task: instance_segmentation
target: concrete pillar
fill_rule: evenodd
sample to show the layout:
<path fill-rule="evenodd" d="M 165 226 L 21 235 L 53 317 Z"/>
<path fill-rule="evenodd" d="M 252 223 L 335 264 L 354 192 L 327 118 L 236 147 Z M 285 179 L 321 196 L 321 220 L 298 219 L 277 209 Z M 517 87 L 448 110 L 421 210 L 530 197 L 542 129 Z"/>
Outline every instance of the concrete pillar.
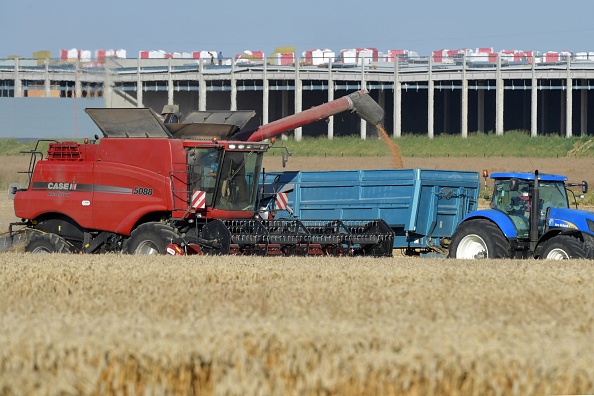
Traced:
<path fill-rule="evenodd" d="M 269 82 L 267 76 L 267 63 L 265 58 L 263 64 L 263 100 L 262 107 L 263 111 L 262 118 L 262 124 L 264 125 L 268 123 L 269 117 Z"/>
<path fill-rule="evenodd" d="M 402 108 L 401 104 L 402 86 L 399 77 L 399 60 L 398 56 L 395 56 L 394 61 L 395 65 L 394 76 L 394 94 L 393 123 L 393 133 L 395 137 L 401 137 L 402 131 Z"/>
<path fill-rule="evenodd" d="M 571 61 L 569 56 L 567 59 L 567 66 L 566 89 L 566 120 L 565 133 L 566 137 L 572 137 L 573 133 L 572 119 L 573 101 L 573 80 L 571 74 Z"/>
<path fill-rule="evenodd" d="M 75 98 L 79 98 L 82 97 L 82 88 L 80 78 L 80 68 L 79 61 L 76 62 L 75 71 Z"/>
<path fill-rule="evenodd" d="M 44 82 L 44 95 L 46 98 L 51 96 L 51 83 L 49 75 L 49 64 L 48 59 L 45 59 L 45 63 Z"/>
<path fill-rule="evenodd" d="M 584 88 L 587 84 L 587 80 L 582 80 L 582 84 L 580 106 L 580 136 L 587 136 L 588 132 L 588 91 Z"/>
<path fill-rule="evenodd" d="M 204 61 L 203 59 L 199 59 L 199 110 L 202 111 L 206 111 L 207 92 L 206 85 L 203 72 L 204 72 Z"/>
<path fill-rule="evenodd" d="M 366 129 L 367 126 L 365 120 L 364 121 L 362 117 L 360 120 L 360 135 L 361 139 L 365 140 L 367 136 Z M 365 67 L 365 61 L 364 58 L 361 67 L 361 85 L 362 89 L 366 89 Z"/>
<path fill-rule="evenodd" d="M 140 108 L 144 107 L 143 100 L 143 84 L 141 72 L 141 58 L 139 57 L 137 61 L 137 107 Z"/>
<path fill-rule="evenodd" d="M 300 71 L 299 58 L 295 56 L 295 109 L 294 113 L 296 114 L 302 111 L 302 83 L 300 75 Z M 300 141 L 302 138 L 302 127 L 299 127 L 294 130 L 294 137 L 296 141 Z"/>
<path fill-rule="evenodd" d="M 172 60 L 171 57 L 168 61 L 168 83 L 167 87 L 168 91 L 168 97 L 167 104 L 169 105 L 173 105 L 174 103 L 174 85 L 172 75 Z"/>
<path fill-rule="evenodd" d="M 328 102 L 334 100 L 334 83 L 332 73 L 332 59 L 330 59 L 328 66 Z M 332 140 L 334 135 L 334 116 L 330 116 L 328 119 L 327 131 L 327 135 L 328 139 Z"/>
<path fill-rule="evenodd" d="M 282 91 L 281 100 L 281 118 L 286 118 L 289 114 L 288 107 L 289 109 L 289 103 L 288 96 L 289 92 L 288 90 L 284 90 Z M 281 137 L 282 140 L 287 140 L 288 138 L 287 134 L 282 132 Z"/>
<path fill-rule="evenodd" d="M 538 136 L 538 91 L 538 81 L 536 77 L 535 66 L 535 61 L 533 56 L 532 58 L 532 67 L 531 90 L 531 137 L 534 137 Z"/>
<path fill-rule="evenodd" d="M 430 55 L 428 65 L 428 124 L 427 126 L 428 130 L 428 137 L 432 139 L 434 136 L 434 83 L 432 79 L 432 73 L 433 57 Z"/>
<path fill-rule="evenodd" d="M 463 57 L 462 80 L 461 105 L 461 138 L 467 138 L 468 134 L 468 81 L 466 73 L 466 67 L 467 63 L 466 54 L 465 52 Z"/>
<path fill-rule="evenodd" d="M 501 57 L 497 53 L 497 60 L 496 83 L 496 125 L 495 127 L 496 131 L 496 135 L 501 136 L 504 132 L 504 80 L 502 79 L 501 66 Z"/>
<path fill-rule="evenodd" d="M 237 79 L 235 73 L 235 59 L 232 59 L 232 64 L 230 78 L 231 91 L 230 102 L 231 100 L 230 106 L 230 110 L 232 111 L 236 111 L 237 109 Z"/>
<path fill-rule="evenodd" d="M 19 98 L 22 97 L 22 82 L 20 78 L 20 60 L 19 58 L 15 58 L 15 62 L 14 81 L 14 94 L 13 94 L 15 98 Z"/>
<path fill-rule="evenodd" d="M 106 61 L 105 66 L 105 79 L 103 85 L 103 95 L 104 99 L 105 107 L 109 108 L 113 107 L 113 86 L 112 73 L 111 71 L 114 66 L 113 62 Z"/>
<path fill-rule="evenodd" d="M 485 92 L 484 87 L 484 83 L 485 82 L 481 81 L 477 83 L 479 88 L 477 91 L 477 132 L 485 132 L 485 117 L 484 100 Z"/>

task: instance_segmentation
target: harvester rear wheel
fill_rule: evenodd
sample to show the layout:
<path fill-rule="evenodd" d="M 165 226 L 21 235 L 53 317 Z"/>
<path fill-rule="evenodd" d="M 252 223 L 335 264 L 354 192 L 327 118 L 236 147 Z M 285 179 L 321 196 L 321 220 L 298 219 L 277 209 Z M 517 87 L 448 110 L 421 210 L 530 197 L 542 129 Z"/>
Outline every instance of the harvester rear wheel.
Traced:
<path fill-rule="evenodd" d="M 139 225 L 131 234 L 130 237 L 124 244 L 123 252 L 127 254 L 151 255 L 166 254 L 166 247 L 175 239 L 179 238 L 179 236 L 171 226 L 157 222 L 150 222 Z"/>
<path fill-rule="evenodd" d="M 39 233 L 31 237 L 28 243 L 25 247 L 25 252 L 32 253 L 72 253 L 72 246 L 63 238 L 57 234 L 49 233 L 43 234 Z"/>
<path fill-rule="evenodd" d="M 557 260 L 572 259 L 587 258 L 587 253 L 584 244 L 578 239 L 574 237 L 566 235 L 560 235 L 550 239 L 543 244 L 543 254 L 539 257 L 543 259 Z"/>
<path fill-rule="evenodd" d="M 456 230 L 452 237 L 452 241 L 449 247 L 448 257 L 462 259 L 479 259 L 510 258 L 510 245 L 507 239 L 495 224 L 488 220 L 479 219 L 477 220 L 470 220 L 460 225 Z"/>

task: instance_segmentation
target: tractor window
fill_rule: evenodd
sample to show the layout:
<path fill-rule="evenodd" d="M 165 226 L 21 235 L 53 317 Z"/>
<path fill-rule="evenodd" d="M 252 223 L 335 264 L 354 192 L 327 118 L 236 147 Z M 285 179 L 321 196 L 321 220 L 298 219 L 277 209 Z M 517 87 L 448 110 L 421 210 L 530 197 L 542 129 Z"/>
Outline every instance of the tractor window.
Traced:
<path fill-rule="evenodd" d="M 495 180 L 493 199 L 491 204 L 491 208 L 499 210 L 505 213 L 510 217 L 514 224 L 519 238 L 528 237 L 529 231 L 530 205 L 530 187 L 527 182 L 519 181 L 518 189 L 514 191 L 510 190 L 510 180 Z"/>
<path fill-rule="evenodd" d="M 215 148 L 194 148 L 188 151 L 188 178 L 190 186 L 190 195 L 195 191 L 206 191 L 206 205 L 211 206 L 215 190 L 217 177 L 216 176 L 219 168 L 221 157 L 223 151 Z"/>
<path fill-rule="evenodd" d="M 539 229 L 539 234 L 544 231 L 549 208 L 553 207 L 558 208 L 569 208 L 567 193 L 563 182 L 541 181 L 539 184 L 539 221 L 538 225 Z"/>
<path fill-rule="evenodd" d="M 243 152 L 227 151 L 223 158 L 220 169 L 220 178 L 215 201 L 213 206 L 218 209 L 231 210 L 251 211 L 255 210 L 255 204 L 257 196 L 258 179 L 260 172 L 262 160 L 262 152 Z"/>
<path fill-rule="evenodd" d="M 519 181 L 519 187 L 517 191 L 510 191 L 510 180 L 496 180 L 491 207 L 507 214 L 514 223 L 517 231 L 518 237 L 528 237 L 529 231 L 530 209 L 531 204 L 530 189 L 530 185 L 525 181 Z M 544 231 L 547 215 L 549 207 L 564 208 L 569 208 L 566 189 L 563 182 L 545 181 L 539 181 L 539 217 L 538 221 L 539 235 Z"/>
<path fill-rule="evenodd" d="M 561 182 L 555 182 L 541 181 L 539 184 L 539 197 L 541 201 L 542 209 L 544 211 L 550 207 L 565 208 L 569 208 L 568 200 L 567 195 L 564 184 Z"/>

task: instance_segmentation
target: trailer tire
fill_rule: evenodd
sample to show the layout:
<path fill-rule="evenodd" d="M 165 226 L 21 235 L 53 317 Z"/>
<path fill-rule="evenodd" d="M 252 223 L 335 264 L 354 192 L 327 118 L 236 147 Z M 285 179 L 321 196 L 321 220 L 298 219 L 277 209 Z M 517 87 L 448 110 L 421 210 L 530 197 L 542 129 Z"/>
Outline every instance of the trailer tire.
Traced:
<path fill-rule="evenodd" d="M 558 235 L 544 242 L 543 247 L 543 252 L 540 257 L 541 259 L 560 260 L 575 259 L 586 258 L 588 257 L 586 248 L 583 242 L 574 237 L 566 235 Z"/>
<path fill-rule="evenodd" d="M 166 247 L 175 239 L 179 238 L 179 236 L 175 230 L 175 229 L 168 225 L 158 222 L 151 222 L 142 224 L 132 231 L 130 238 L 128 238 L 124 244 L 123 253 L 128 254 L 151 255 L 161 255 L 166 254 Z"/>
<path fill-rule="evenodd" d="M 32 236 L 30 240 L 25 247 L 25 252 L 37 254 L 40 253 L 72 253 L 72 245 L 68 243 L 65 239 L 58 235 L 53 233 L 38 233 Z"/>
<path fill-rule="evenodd" d="M 492 221 L 481 219 L 470 220 L 458 226 L 452 237 L 452 241 L 449 247 L 448 258 L 470 259 L 487 259 L 508 258 L 511 256 L 510 251 L 510 243 L 497 226 Z"/>

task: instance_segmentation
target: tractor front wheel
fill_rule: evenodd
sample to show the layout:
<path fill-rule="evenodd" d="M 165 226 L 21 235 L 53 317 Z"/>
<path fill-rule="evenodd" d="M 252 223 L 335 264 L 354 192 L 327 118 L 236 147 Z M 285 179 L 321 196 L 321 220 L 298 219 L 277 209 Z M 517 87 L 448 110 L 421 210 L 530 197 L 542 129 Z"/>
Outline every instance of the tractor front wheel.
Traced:
<path fill-rule="evenodd" d="M 131 234 L 130 237 L 124 244 L 123 253 L 129 254 L 152 255 L 166 254 L 166 246 L 171 243 L 173 239 L 179 238 L 179 236 L 172 227 L 162 223 L 156 222 L 150 222 L 139 225 Z"/>
<path fill-rule="evenodd" d="M 25 252 L 32 253 L 72 253 L 72 246 L 63 238 L 57 234 L 49 233 L 42 234 L 40 233 L 31 237 L 30 241 L 25 245 Z"/>
<path fill-rule="evenodd" d="M 468 221 L 459 225 L 452 237 L 448 255 L 449 258 L 468 259 L 510 258 L 510 246 L 509 242 L 498 227 L 489 220 L 478 219 Z"/>
<path fill-rule="evenodd" d="M 586 258 L 587 254 L 584 244 L 578 239 L 574 237 L 566 235 L 560 235 L 552 238 L 545 242 L 543 246 L 543 254 L 539 257 L 543 259 L 558 260 Z"/>

